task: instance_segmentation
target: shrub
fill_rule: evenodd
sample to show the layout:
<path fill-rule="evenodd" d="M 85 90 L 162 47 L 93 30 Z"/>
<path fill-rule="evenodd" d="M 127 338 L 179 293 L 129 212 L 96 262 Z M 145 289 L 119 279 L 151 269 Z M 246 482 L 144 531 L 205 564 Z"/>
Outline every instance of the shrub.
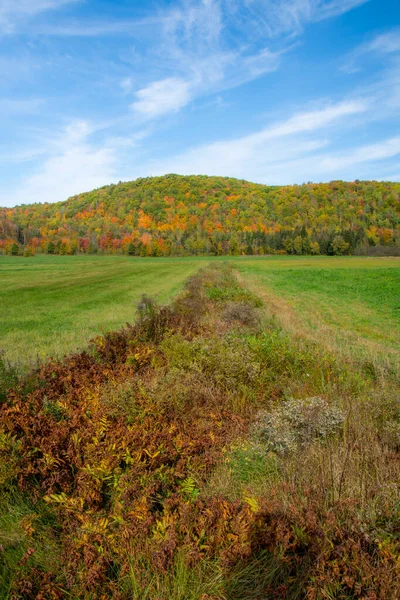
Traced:
<path fill-rule="evenodd" d="M 24 250 L 24 257 L 33 257 L 35 254 L 35 247 L 33 246 L 26 246 Z"/>
<path fill-rule="evenodd" d="M 350 249 L 350 244 L 344 240 L 344 238 L 340 235 L 338 235 L 333 238 L 332 243 L 332 249 L 334 254 L 337 255 L 341 255 L 348 254 Z"/>
<path fill-rule="evenodd" d="M 236 302 L 245 302 L 255 307 L 259 307 L 262 306 L 262 301 L 256 296 L 249 291 L 242 288 L 236 284 L 234 288 L 230 287 L 226 287 L 218 286 L 207 289 L 207 294 L 208 298 L 214 301 L 221 302 L 231 301 Z"/>
<path fill-rule="evenodd" d="M 213 382 L 202 373 L 194 369 L 188 369 L 170 368 L 166 374 L 155 384 L 153 392 L 155 402 L 160 406 L 168 407 L 169 411 L 174 410 L 180 417 L 180 419 L 191 418 L 191 410 L 199 411 L 205 405 L 212 406 L 217 409 L 221 401 L 221 395 Z"/>
<path fill-rule="evenodd" d="M 141 340 L 157 342 L 162 339 L 167 329 L 172 316 L 171 310 L 167 307 L 159 307 L 155 300 L 143 293 L 141 300 L 137 305 L 138 317 L 137 329 Z"/>
<path fill-rule="evenodd" d="M 248 290 L 241 287 L 233 271 L 233 266 L 224 264 L 226 265 L 218 265 L 208 271 L 212 274 L 203 282 L 206 289 L 206 294 L 209 299 L 215 302 L 241 302 L 246 303 L 256 308 L 262 306 L 262 301 L 258 297 Z"/>
<path fill-rule="evenodd" d="M 340 431 L 344 423 L 344 415 L 339 408 L 328 404 L 325 400 L 319 397 L 314 397 L 301 400 L 292 399 L 283 403 L 270 413 L 260 412 L 255 425 L 257 435 L 264 441 L 267 450 L 282 454 L 293 452 L 317 439 L 324 439 Z"/>
<path fill-rule="evenodd" d="M 260 319 L 258 314 L 253 306 L 245 302 L 228 302 L 222 314 L 222 319 L 229 324 L 233 324 L 237 323 L 248 327 L 255 328 L 260 324 Z"/>
<path fill-rule="evenodd" d="M 229 335 L 226 339 L 197 337 L 189 341 L 179 335 L 165 338 L 161 346 L 168 360 L 169 368 L 179 369 L 201 373 L 206 376 L 209 383 L 213 382 L 225 389 L 238 390 L 241 386 L 255 381 L 259 373 L 259 365 L 254 361 L 245 339 Z"/>

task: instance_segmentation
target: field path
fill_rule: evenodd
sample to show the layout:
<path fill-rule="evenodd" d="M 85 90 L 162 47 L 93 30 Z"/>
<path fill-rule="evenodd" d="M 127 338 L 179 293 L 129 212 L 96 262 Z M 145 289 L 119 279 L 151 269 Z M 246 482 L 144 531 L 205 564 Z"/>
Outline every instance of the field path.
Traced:
<path fill-rule="evenodd" d="M 276 320 L 283 329 L 289 333 L 316 342 L 326 349 L 342 356 L 346 359 L 352 360 L 370 361 L 375 365 L 379 365 L 392 372 L 400 374 L 400 358 L 398 348 L 398 339 L 399 329 L 393 325 L 393 330 L 386 332 L 379 329 L 379 325 L 374 326 L 374 318 L 376 314 L 372 309 L 360 302 L 356 309 L 353 304 L 348 314 L 335 310 L 335 301 L 330 304 L 328 295 L 323 298 L 323 288 L 318 295 L 311 292 L 295 299 L 290 295 L 285 296 L 274 289 L 272 281 L 269 285 L 267 278 L 247 273 L 242 269 L 236 269 L 235 273 L 240 283 L 262 299 L 265 305 L 265 311 L 268 317 Z M 358 310 L 368 322 L 368 326 L 363 331 L 355 327 L 350 314 L 354 310 Z"/>

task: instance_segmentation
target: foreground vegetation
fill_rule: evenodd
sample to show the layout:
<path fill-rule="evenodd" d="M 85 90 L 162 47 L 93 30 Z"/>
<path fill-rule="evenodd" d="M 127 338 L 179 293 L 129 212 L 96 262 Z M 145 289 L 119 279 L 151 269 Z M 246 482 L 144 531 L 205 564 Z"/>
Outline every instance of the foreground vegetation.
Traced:
<path fill-rule="evenodd" d="M 230 266 L 216 264 L 190 277 L 183 293 L 168 307 L 160 308 L 146 296 L 139 303 L 137 324 L 95 339 L 87 351 L 50 363 L 16 383 L 13 372 L 4 370 L 3 403 L 0 412 L 1 487 L 0 534 L 0 596 L 4 598 L 89 598 L 200 600 L 255 600 L 263 598 L 396 600 L 400 593 L 399 536 L 400 414 L 396 376 L 375 358 L 368 370 L 356 359 L 345 359 L 312 339 L 282 327 L 257 296 L 240 284 Z"/>
<path fill-rule="evenodd" d="M 39 252 L 51 254 L 103 253 L 110 254 L 121 253 L 140 256 L 199 255 L 319 254 L 338 255 L 353 254 L 400 255 L 400 184 L 387 182 L 348 182 L 336 181 L 326 184 L 309 184 L 290 186 L 265 186 L 231 178 L 218 177 L 166 175 L 111 185 L 53 204 L 29 204 L 11 209 L 0 209 L 0 249 L 9 254 L 25 254 L 29 256 Z"/>

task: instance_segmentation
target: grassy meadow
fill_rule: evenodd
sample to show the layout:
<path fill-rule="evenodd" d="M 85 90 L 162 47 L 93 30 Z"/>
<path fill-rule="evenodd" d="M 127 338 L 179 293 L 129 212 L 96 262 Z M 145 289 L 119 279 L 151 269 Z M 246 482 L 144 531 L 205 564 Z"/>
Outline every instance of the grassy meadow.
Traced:
<path fill-rule="evenodd" d="M 267 310 L 275 316 L 283 327 L 290 332 L 302 335 L 349 357 L 398 364 L 399 360 L 398 348 L 400 337 L 400 258 L 320 257 L 272 257 L 268 258 L 251 258 L 237 262 L 239 271 L 246 284 L 263 299 Z"/>
<path fill-rule="evenodd" d="M 133 322 L 136 315 L 136 304 L 143 292 L 152 295 L 160 302 L 165 302 L 178 292 L 186 278 L 198 269 L 199 260 L 157 259 L 150 260 L 118 256 L 57 256 L 42 255 L 31 258 L 0 256 L 0 303 L 1 309 L 0 332 L 0 347 L 11 362 L 26 365 L 31 361 L 42 360 L 47 357 L 64 355 L 86 345 L 90 338 L 106 331 L 118 329 L 127 322 Z"/>

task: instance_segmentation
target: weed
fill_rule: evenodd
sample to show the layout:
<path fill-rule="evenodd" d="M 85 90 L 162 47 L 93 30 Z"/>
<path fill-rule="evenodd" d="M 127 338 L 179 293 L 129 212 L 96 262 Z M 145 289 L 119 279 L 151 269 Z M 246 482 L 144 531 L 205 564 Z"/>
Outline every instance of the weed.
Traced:
<path fill-rule="evenodd" d="M 279 463 L 276 455 L 272 452 L 266 450 L 265 445 L 252 441 L 245 441 L 231 447 L 226 457 L 226 463 L 230 472 L 235 480 L 242 484 L 256 483 L 267 478 L 276 480 L 279 473 Z"/>
<path fill-rule="evenodd" d="M 0 353 L 0 403 L 6 401 L 8 393 L 11 388 L 17 384 L 20 375 L 17 366 L 11 364 L 5 357 L 3 353 Z"/>
<path fill-rule="evenodd" d="M 139 340 L 148 341 L 150 340 L 156 343 L 162 339 L 171 321 L 172 313 L 168 307 L 159 307 L 154 299 L 144 294 L 137 306 L 138 316 L 137 327 Z"/>
<path fill-rule="evenodd" d="M 295 452 L 316 439 L 324 440 L 342 430 L 344 422 L 344 415 L 340 409 L 327 403 L 324 399 L 317 397 L 300 400 L 293 399 L 285 402 L 271 412 L 260 412 L 254 426 L 255 432 L 265 444 L 267 450 L 280 454 L 285 454 L 289 452 Z"/>
<path fill-rule="evenodd" d="M 253 305 L 243 302 L 228 302 L 222 314 L 222 320 L 230 324 L 249 327 L 254 329 L 259 327 L 260 323 L 260 318 Z"/>
<path fill-rule="evenodd" d="M 155 600 L 156 598 L 172 600 L 225 600 L 224 591 L 223 573 L 218 561 L 202 561 L 199 565 L 191 566 L 188 562 L 188 555 L 183 548 L 177 555 L 173 564 L 167 573 L 153 570 L 150 564 L 132 559 L 125 585 L 132 600 Z"/>

